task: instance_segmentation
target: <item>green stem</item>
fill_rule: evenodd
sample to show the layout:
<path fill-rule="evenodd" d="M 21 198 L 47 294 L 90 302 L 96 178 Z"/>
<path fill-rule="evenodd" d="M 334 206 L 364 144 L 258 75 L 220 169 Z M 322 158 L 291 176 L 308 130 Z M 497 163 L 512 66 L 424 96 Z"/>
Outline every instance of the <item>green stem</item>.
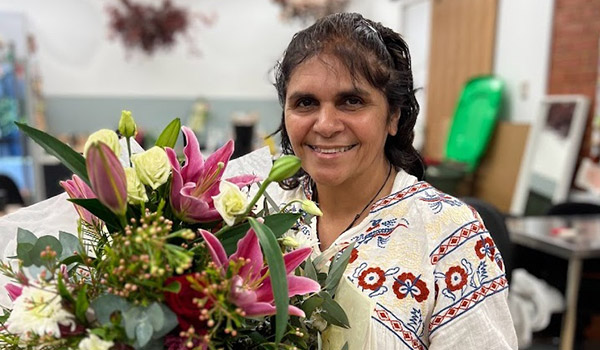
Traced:
<path fill-rule="evenodd" d="M 240 216 L 244 217 L 248 215 L 251 211 L 258 200 L 264 193 L 266 189 L 271 182 L 267 178 L 261 185 L 257 193 L 252 200 L 246 209 L 246 211 Z"/>
<path fill-rule="evenodd" d="M 302 200 L 298 199 L 294 199 L 296 200 L 293 200 L 288 203 L 282 208 L 280 209 L 280 213 L 283 213 L 286 208 L 294 203 L 302 203 Z"/>
<path fill-rule="evenodd" d="M 132 167 L 131 154 L 131 148 L 130 141 L 130 137 L 126 137 L 126 141 L 127 147 L 128 152 L 129 166 Z"/>

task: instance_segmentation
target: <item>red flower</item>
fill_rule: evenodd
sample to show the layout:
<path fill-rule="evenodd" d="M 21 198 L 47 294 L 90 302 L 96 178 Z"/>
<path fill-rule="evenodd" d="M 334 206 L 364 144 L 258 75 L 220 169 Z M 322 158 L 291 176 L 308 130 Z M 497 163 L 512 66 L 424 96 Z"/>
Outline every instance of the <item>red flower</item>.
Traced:
<path fill-rule="evenodd" d="M 380 288 L 386 280 L 384 271 L 377 267 L 369 268 L 365 270 L 360 274 L 358 283 L 362 288 L 372 290 L 374 291 Z"/>
<path fill-rule="evenodd" d="M 492 261 L 495 253 L 495 245 L 492 239 L 489 237 L 483 238 L 483 237 L 476 243 L 475 248 L 475 249 L 477 256 L 481 259 L 485 259 L 483 258 L 487 255 Z"/>
<path fill-rule="evenodd" d="M 397 276 L 393 285 L 393 290 L 398 299 L 403 299 L 410 294 L 417 302 L 421 302 L 427 299 L 429 291 L 424 281 L 420 280 L 420 276 L 416 277 L 411 273 L 403 273 Z"/>
<path fill-rule="evenodd" d="M 193 278 L 191 274 L 172 277 L 166 280 L 165 286 L 176 281 L 180 283 L 181 287 L 179 293 L 165 292 L 165 301 L 168 306 L 177 316 L 180 327 L 185 330 L 192 326 L 198 331 L 206 328 L 204 321 L 200 321 L 199 317 L 202 309 L 193 301 L 196 299 L 201 299 L 205 297 L 204 294 L 192 288 L 188 278 Z M 212 306 L 212 302 L 208 301 L 205 306 L 205 308 L 209 308 Z"/>
<path fill-rule="evenodd" d="M 454 291 L 462 289 L 462 287 L 466 285 L 468 276 L 466 272 L 462 267 L 458 266 L 453 266 L 448 269 L 445 275 L 445 280 L 447 287 L 450 291 Z"/>
<path fill-rule="evenodd" d="M 353 263 L 358 257 L 358 250 L 355 248 L 353 248 L 351 252 L 350 258 L 349 259 L 349 263 Z"/>

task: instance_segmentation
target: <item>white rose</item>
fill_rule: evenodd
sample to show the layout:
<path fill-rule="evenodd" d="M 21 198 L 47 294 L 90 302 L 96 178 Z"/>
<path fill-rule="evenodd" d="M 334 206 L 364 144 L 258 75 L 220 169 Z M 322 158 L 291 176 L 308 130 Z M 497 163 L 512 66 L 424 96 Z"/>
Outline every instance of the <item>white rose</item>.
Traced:
<path fill-rule="evenodd" d="M 167 182 L 171 170 L 171 166 L 165 151 L 161 147 L 155 146 L 142 153 L 132 155 L 131 160 L 139 178 L 143 184 L 151 186 L 154 189 Z"/>
<path fill-rule="evenodd" d="M 213 198 L 215 208 L 219 213 L 228 226 L 233 226 L 235 222 L 236 216 L 245 213 L 248 203 L 247 195 L 242 192 L 237 185 L 224 180 L 220 182 L 219 189 L 220 193 L 216 196 L 211 197 Z"/>
<path fill-rule="evenodd" d="M 107 129 L 101 129 L 91 134 L 88 138 L 84 146 L 84 155 L 86 155 L 88 150 L 91 145 L 97 142 L 102 142 L 108 145 L 110 149 L 114 152 L 114 154 L 118 156 L 121 153 L 119 140 L 118 136 L 114 131 Z"/>
<path fill-rule="evenodd" d="M 142 203 L 148 201 L 148 199 L 144 185 L 141 182 L 139 178 L 135 169 L 131 168 L 124 168 L 127 181 L 127 194 L 128 202 L 133 204 Z"/>

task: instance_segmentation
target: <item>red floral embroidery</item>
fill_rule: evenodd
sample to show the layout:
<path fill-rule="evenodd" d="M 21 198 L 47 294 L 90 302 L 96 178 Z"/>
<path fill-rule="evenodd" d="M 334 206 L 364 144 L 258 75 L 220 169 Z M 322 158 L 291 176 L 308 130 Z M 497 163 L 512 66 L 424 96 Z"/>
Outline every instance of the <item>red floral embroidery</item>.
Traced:
<path fill-rule="evenodd" d="M 448 269 L 445 275 L 445 280 L 447 287 L 450 291 L 454 291 L 462 289 L 462 287 L 466 285 L 468 276 L 466 272 L 462 267 L 458 266 L 453 266 Z"/>
<path fill-rule="evenodd" d="M 501 271 L 505 272 L 504 267 L 503 260 L 501 259 L 496 259 L 496 262 Z"/>
<path fill-rule="evenodd" d="M 410 294 L 417 302 L 421 302 L 427 299 L 429 292 L 425 282 L 420 279 L 420 276 L 416 277 L 411 273 L 403 273 L 397 276 L 393 285 L 393 290 L 398 299 L 403 299 Z"/>
<path fill-rule="evenodd" d="M 475 250 L 477 255 L 480 259 L 484 259 L 486 255 L 491 259 L 493 260 L 495 252 L 495 245 L 492 239 L 489 237 L 483 238 L 483 237 L 476 243 L 475 248 Z"/>
<path fill-rule="evenodd" d="M 365 270 L 360 274 L 358 283 L 362 288 L 372 290 L 374 291 L 380 288 L 386 280 L 385 273 L 382 269 L 377 267 L 372 267 L 374 268 L 369 268 Z"/>
<path fill-rule="evenodd" d="M 358 257 L 358 250 L 355 248 L 353 248 L 351 252 L 350 258 L 349 259 L 349 263 L 353 263 Z"/>

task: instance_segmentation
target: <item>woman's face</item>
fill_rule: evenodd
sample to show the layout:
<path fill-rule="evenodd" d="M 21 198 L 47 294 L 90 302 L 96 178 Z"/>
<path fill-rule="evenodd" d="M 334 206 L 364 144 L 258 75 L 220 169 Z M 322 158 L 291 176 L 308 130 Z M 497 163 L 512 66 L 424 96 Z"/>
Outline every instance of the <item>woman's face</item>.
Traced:
<path fill-rule="evenodd" d="M 353 81 L 352 77 L 345 66 L 335 57 L 327 55 L 312 57 L 294 69 L 288 84 L 285 105 L 285 124 L 294 153 L 301 158 L 303 168 L 317 184 L 329 186 L 350 185 L 360 185 L 371 181 L 374 175 L 387 171 L 387 161 L 384 154 L 384 146 L 388 134 L 394 135 L 397 131 L 398 114 L 388 118 L 388 105 L 385 95 L 362 78 Z"/>

